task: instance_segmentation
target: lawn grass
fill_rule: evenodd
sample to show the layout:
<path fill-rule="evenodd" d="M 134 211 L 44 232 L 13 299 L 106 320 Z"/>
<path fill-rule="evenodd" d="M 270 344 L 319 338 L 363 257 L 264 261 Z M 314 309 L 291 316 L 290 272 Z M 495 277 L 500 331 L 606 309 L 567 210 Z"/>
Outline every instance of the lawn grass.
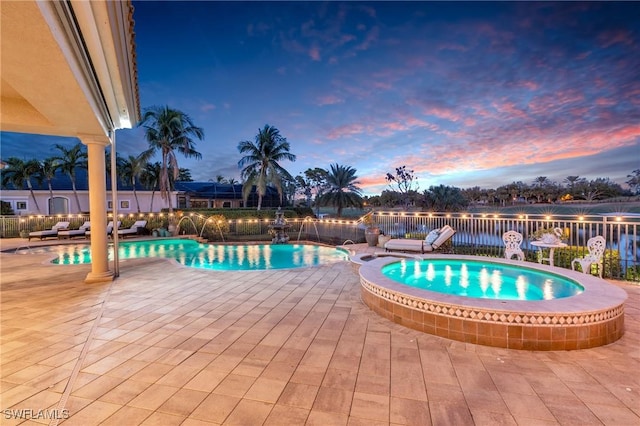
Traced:
<path fill-rule="evenodd" d="M 585 215 L 611 213 L 633 213 L 640 214 L 640 200 L 633 202 L 624 202 L 602 203 L 584 204 L 580 203 L 572 204 L 536 204 L 508 206 L 499 208 L 493 207 L 474 207 L 469 211 L 481 213 L 498 212 L 505 214 L 547 214 L 552 213 L 566 215 Z"/>
<path fill-rule="evenodd" d="M 476 213 L 528 214 L 582 215 L 594 215 L 608 213 L 631 213 L 640 214 L 640 201 L 626 201 L 622 202 L 577 203 L 535 204 L 520 204 L 502 207 L 496 206 L 471 206 L 461 212 Z M 345 219 L 357 219 L 369 211 L 362 209 L 347 208 L 343 210 L 342 217 Z M 319 212 L 327 215 L 331 218 L 335 218 L 336 209 L 329 207 L 322 207 Z M 380 211 L 402 211 L 402 209 L 394 208 L 376 207 L 375 210 Z M 411 208 L 410 211 L 416 212 L 425 211 L 429 209 Z"/>

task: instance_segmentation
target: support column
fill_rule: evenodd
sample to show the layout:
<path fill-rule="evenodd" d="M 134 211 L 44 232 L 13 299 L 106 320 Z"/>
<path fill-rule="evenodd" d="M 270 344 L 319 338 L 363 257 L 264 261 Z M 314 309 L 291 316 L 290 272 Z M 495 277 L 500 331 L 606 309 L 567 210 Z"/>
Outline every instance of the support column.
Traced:
<path fill-rule="evenodd" d="M 91 245 L 92 269 L 85 279 L 86 284 L 113 281 L 114 273 L 109 270 L 108 253 L 107 221 L 105 147 L 109 145 L 109 139 L 105 136 L 80 136 L 80 141 L 88 147 L 88 154 L 89 201 L 90 209 L 91 233 Z"/>

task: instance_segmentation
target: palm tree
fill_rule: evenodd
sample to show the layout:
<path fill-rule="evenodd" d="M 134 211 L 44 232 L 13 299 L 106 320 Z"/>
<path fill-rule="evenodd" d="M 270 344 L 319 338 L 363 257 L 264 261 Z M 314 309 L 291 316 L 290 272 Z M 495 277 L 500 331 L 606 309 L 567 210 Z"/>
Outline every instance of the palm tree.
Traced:
<path fill-rule="evenodd" d="M 640 194 L 640 169 L 636 169 L 629 175 L 626 177 L 630 179 L 625 182 L 631 189 L 631 191 L 637 195 Z"/>
<path fill-rule="evenodd" d="M 572 195 L 574 195 L 574 190 L 576 183 L 581 179 L 579 178 L 581 177 L 573 175 L 575 176 L 568 176 L 563 180 L 568 183 L 569 187 L 569 193 Z"/>
<path fill-rule="evenodd" d="M 326 177 L 326 181 L 328 185 L 326 192 L 320 197 L 320 203 L 324 205 L 331 205 L 337 208 L 337 216 L 341 218 L 342 210 L 346 207 L 352 207 L 361 208 L 363 205 L 362 190 L 356 185 L 360 184 L 357 180 L 356 169 L 349 166 L 344 166 L 336 164 L 332 164 Z"/>
<path fill-rule="evenodd" d="M 234 195 L 234 199 L 235 201 L 236 194 L 235 185 L 239 183 L 235 178 L 229 178 L 227 182 L 228 182 L 229 186 L 230 184 Z"/>
<path fill-rule="evenodd" d="M 328 171 L 324 169 L 317 167 L 313 169 L 310 168 L 305 171 L 304 175 L 309 185 L 312 192 L 315 192 L 315 198 L 316 216 L 318 216 L 320 212 L 320 206 L 319 199 L 323 196 L 324 192 L 328 187 L 327 179 Z"/>
<path fill-rule="evenodd" d="M 138 179 L 144 171 L 147 163 L 148 151 L 146 151 L 137 156 L 130 155 L 125 159 L 121 159 L 119 163 L 119 171 L 120 177 L 124 183 L 126 182 L 132 186 L 133 192 L 137 207 L 137 213 L 141 212 L 136 190 L 136 184 Z"/>
<path fill-rule="evenodd" d="M 173 174 L 173 180 L 177 180 L 179 173 L 179 168 L 176 153 L 180 153 L 188 158 L 192 157 L 198 159 L 202 158 L 202 154 L 195 150 L 195 142 L 193 138 L 204 140 L 204 130 L 194 125 L 191 119 L 186 113 L 164 106 L 155 106 L 146 110 L 139 125 L 145 128 L 145 137 L 149 145 L 148 153 L 150 154 L 160 151 L 162 156 L 161 163 L 160 188 L 161 197 L 169 203 L 169 214 L 174 213 L 170 197 L 170 193 L 172 189 L 172 181 L 169 176 L 169 168 Z"/>
<path fill-rule="evenodd" d="M 68 175 L 71 181 L 72 187 L 76 202 L 78 212 L 82 211 L 76 188 L 76 168 L 87 169 L 87 154 L 83 149 L 82 143 L 78 143 L 69 149 L 64 146 L 56 143 L 55 147 L 61 154 L 52 158 L 59 162 L 59 169 Z"/>
<path fill-rule="evenodd" d="M 257 210 L 261 210 L 262 198 L 266 193 L 266 189 L 269 184 L 273 185 L 277 189 L 281 202 L 283 196 L 282 177 L 290 177 L 289 173 L 278 162 L 284 160 L 295 161 L 297 157 L 289 152 L 290 146 L 286 139 L 280 133 L 278 129 L 267 124 L 263 129 L 259 129 L 254 142 L 248 141 L 241 141 L 238 145 L 239 152 L 246 155 L 238 163 L 239 168 L 244 167 L 240 173 L 243 180 L 243 197 L 245 204 L 254 184 L 258 195 Z"/>
<path fill-rule="evenodd" d="M 6 167 L 2 171 L 2 185 L 5 186 L 10 183 L 17 189 L 19 190 L 23 189 L 26 183 L 38 213 L 42 213 L 36 199 L 31 182 L 32 177 L 40 180 L 37 175 L 39 167 L 39 162 L 36 160 L 32 160 L 24 161 L 16 157 L 11 157 L 6 160 Z"/>
<path fill-rule="evenodd" d="M 52 182 L 59 167 L 58 162 L 55 158 L 50 157 L 43 160 L 39 163 L 39 168 L 38 173 L 41 177 L 43 179 L 47 181 L 47 183 L 50 195 L 48 206 L 49 206 L 49 214 L 53 214 L 53 198 Z"/>
<path fill-rule="evenodd" d="M 425 198 L 429 207 L 436 211 L 446 211 L 450 212 L 454 211 L 458 211 L 468 206 L 468 201 L 464 196 L 461 190 L 456 187 L 442 185 L 432 186 L 426 191 L 424 193 Z"/>
<path fill-rule="evenodd" d="M 140 180 L 143 186 L 148 189 L 152 191 L 151 201 L 150 206 L 150 211 L 153 211 L 153 204 L 155 192 L 158 188 L 161 176 L 161 165 L 159 161 L 154 163 L 147 163 L 144 170 L 140 176 Z"/>

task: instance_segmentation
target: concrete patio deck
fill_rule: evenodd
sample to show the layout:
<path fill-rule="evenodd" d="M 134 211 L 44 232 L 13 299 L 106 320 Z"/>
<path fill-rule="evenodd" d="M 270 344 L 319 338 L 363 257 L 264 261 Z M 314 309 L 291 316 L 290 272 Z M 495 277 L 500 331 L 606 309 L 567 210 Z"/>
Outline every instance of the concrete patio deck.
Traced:
<path fill-rule="evenodd" d="M 112 283 L 87 285 L 83 281 L 90 267 L 46 265 L 44 255 L 1 254 L 1 377 L 0 424 L 127 425 L 473 425 L 640 425 L 640 287 L 622 282 L 611 282 L 628 292 L 624 336 L 613 344 L 593 349 L 564 352 L 533 352 L 493 348 L 456 342 L 407 329 L 377 316 L 360 301 L 359 279 L 349 262 L 313 268 L 255 272 L 217 272 L 182 267 L 161 259 L 140 259 L 121 262 L 121 277 Z M 0 244 L 3 250 L 23 241 L 3 240 Z"/>

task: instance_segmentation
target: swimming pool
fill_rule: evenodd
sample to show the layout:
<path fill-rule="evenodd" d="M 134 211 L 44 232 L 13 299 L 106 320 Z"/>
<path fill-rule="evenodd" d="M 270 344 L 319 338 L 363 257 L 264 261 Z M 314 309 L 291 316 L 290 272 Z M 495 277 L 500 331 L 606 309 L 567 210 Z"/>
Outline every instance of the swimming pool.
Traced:
<path fill-rule="evenodd" d="M 574 296 L 581 293 L 583 289 L 578 283 L 556 274 L 523 267 L 483 261 L 442 259 L 414 260 L 406 259 L 383 266 L 382 272 L 385 276 L 402 284 L 416 288 L 460 296 L 504 300 L 547 300 Z"/>
<path fill-rule="evenodd" d="M 438 276 L 434 269 L 432 273 L 422 260 L 432 260 L 433 256 L 411 256 L 402 260 L 395 256 L 355 256 L 350 258 L 359 271 L 362 301 L 376 313 L 398 324 L 438 336 L 463 342 L 514 349 L 537 350 L 563 350 L 584 349 L 609 344 L 619 339 L 624 333 L 624 303 L 627 298 L 626 292 L 600 278 L 583 273 L 535 263 L 493 258 L 489 259 L 460 255 L 443 255 L 436 258 L 445 265 L 441 273 L 445 288 L 448 282 L 453 286 L 455 270 L 459 265 L 472 263 L 485 264 L 486 272 L 479 272 L 479 286 L 482 291 L 503 286 L 494 276 L 501 275 L 512 268 L 518 273 L 532 271 L 542 274 L 545 279 L 559 277 L 576 284 L 583 290 L 574 295 L 557 298 L 530 300 L 523 298 L 501 299 L 462 295 L 409 286 L 387 276 L 384 272 L 387 268 L 416 268 L 422 278 Z M 464 287 L 468 282 L 458 277 L 459 286 Z M 466 272 L 457 272 L 461 276 L 471 276 L 468 268 Z M 502 272 L 494 274 L 489 271 L 499 267 Z"/>
<path fill-rule="evenodd" d="M 127 259 L 157 257 L 172 259 L 185 266 L 197 268 L 226 271 L 280 269 L 306 267 L 348 260 L 346 251 L 330 247 L 307 244 L 278 244 L 222 245 L 204 244 L 188 239 L 164 239 L 158 240 L 120 242 L 118 253 L 120 259 Z M 29 253 L 46 253 L 55 256 L 51 263 L 63 265 L 91 264 L 90 246 L 86 244 L 66 244 L 64 245 L 46 246 L 28 249 Z M 109 259 L 113 260 L 113 245 L 109 245 Z"/>

